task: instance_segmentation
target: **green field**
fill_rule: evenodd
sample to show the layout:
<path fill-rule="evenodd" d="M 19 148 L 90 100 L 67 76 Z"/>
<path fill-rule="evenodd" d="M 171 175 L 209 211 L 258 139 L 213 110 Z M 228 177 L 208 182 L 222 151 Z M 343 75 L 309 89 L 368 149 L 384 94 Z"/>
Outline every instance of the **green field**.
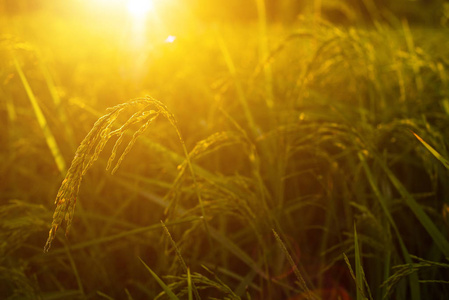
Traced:
<path fill-rule="evenodd" d="M 156 3 L 145 20 L 98 1 L 95 5 L 73 0 L 63 4 L 43 4 L 38 7 L 16 7 L 14 11 L 0 11 L 0 299 L 339 299 L 446 299 L 449 289 L 449 5 L 442 5 L 442 18 L 431 24 L 423 17 L 417 22 L 387 11 L 349 11 L 343 23 L 325 16 L 326 1 L 312 12 L 307 10 L 288 22 L 272 17 L 260 0 L 253 3 L 255 19 L 205 18 L 212 9 L 199 12 L 172 0 L 166 6 Z"/>

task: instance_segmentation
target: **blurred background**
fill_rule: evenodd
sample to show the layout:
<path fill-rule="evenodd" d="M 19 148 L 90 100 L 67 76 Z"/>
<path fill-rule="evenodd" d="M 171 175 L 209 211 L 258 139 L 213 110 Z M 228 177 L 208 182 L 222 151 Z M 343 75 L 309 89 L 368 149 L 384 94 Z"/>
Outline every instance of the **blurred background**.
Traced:
<path fill-rule="evenodd" d="M 396 1 L 376 0 L 325 0 L 307 1 L 285 0 L 265 0 L 267 15 L 270 21 L 279 22 L 292 22 L 300 15 L 312 10 L 319 9 L 321 14 L 336 22 L 361 22 L 372 21 L 372 8 L 382 12 L 386 11 L 400 18 L 406 18 L 411 22 L 430 25 L 439 23 L 444 14 L 446 0 L 400 0 Z M 230 21 L 248 22 L 257 19 L 256 1 L 239 1 L 235 0 L 210 2 L 205 0 L 194 0 L 176 1 L 170 0 L 166 1 L 158 0 L 151 1 L 154 6 L 176 6 L 184 11 L 188 10 L 202 20 L 209 22 Z M 2 0 L 0 4 L 2 14 L 16 14 L 35 11 L 45 8 L 68 13 L 86 9 L 89 10 L 98 5 L 102 6 L 101 11 L 110 10 L 112 6 L 125 1 L 109 0 L 96 0 L 92 1 L 70 0 L 63 3 L 57 3 L 53 1 L 39 0 L 34 1 L 30 0 Z M 176 15 L 176 7 L 167 8 L 172 15 Z"/>

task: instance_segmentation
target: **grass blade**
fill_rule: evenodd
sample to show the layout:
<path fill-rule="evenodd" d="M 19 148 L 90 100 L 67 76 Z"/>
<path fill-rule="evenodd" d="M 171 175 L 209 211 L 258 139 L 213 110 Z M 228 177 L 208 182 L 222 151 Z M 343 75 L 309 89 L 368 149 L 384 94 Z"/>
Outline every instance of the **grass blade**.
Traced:
<path fill-rule="evenodd" d="M 76 281 L 81 295 L 85 296 L 85 294 L 81 278 L 79 274 L 78 269 L 76 265 L 75 261 L 67 244 L 64 244 L 67 255 L 67 257 L 69 261 L 73 271 L 73 273 L 75 276 Z"/>
<path fill-rule="evenodd" d="M 377 184 L 375 183 L 373 175 L 369 168 L 363 155 L 359 152 L 359 158 L 365 171 L 368 181 L 376 197 L 379 201 L 385 215 L 389 221 L 397 237 L 404 259 L 407 264 L 412 264 L 412 260 L 400 234 L 399 230 L 391 214 L 384 198 L 379 189 Z M 420 292 L 419 279 L 416 273 L 412 273 L 409 278 L 410 283 L 411 300 L 420 300 Z M 387 271 L 385 280 L 389 277 Z"/>
<path fill-rule="evenodd" d="M 187 270 L 187 277 L 188 293 L 188 298 L 189 300 L 193 300 L 192 291 L 192 283 L 190 269 L 189 267 Z"/>
<path fill-rule="evenodd" d="M 100 291 L 97 291 L 97 295 L 101 296 L 102 298 L 110 300 L 114 300 L 115 299 L 111 297 L 104 293 Z"/>
<path fill-rule="evenodd" d="M 164 222 L 162 221 L 161 220 L 161 224 L 163 228 L 165 233 L 170 241 L 173 247 L 174 248 L 179 261 L 185 272 L 190 276 L 190 271 L 185 262 L 178 247 L 177 246 Z M 195 292 L 195 296 L 197 300 L 201 299 L 195 286 L 195 285 L 190 282 L 190 284 L 188 283 L 190 290 L 193 286 L 193 291 Z"/>
<path fill-rule="evenodd" d="M 376 159 L 379 164 L 384 170 L 390 180 L 402 197 L 407 206 L 411 209 L 414 214 L 419 221 L 432 238 L 435 243 L 441 252 L 449 259 L 449 243 L 429 217 L 404 186 L 388 167 L 385 163 L 380 157 L 376 156 Z"/>
<path fill-rule="evenodd" d="M 74 141 L 74 135 L 72 127 L 66 114 L 61 108 L 61 98 L 54 82 L 51 75 L 40 54 L 38 54 L 39 60 L 40 69 L 43 75 L 53 101 L 58 110 L 59 118 L 64 126 L 64 129 L 68 137 L 68 141 L 71 147 L 72 148 L 76 148 Z"/>
<path fill-rule="evenodd" d="M 31 103 L 38 122 L 41 129 L 44 135 L 47 144 L 52 154 L 58 169 L 63 177 L 65 175 L 67 170 L 65 161 L 60 151 L 56 141 L 48 125 L 47 121 L 29 84 L 15 56 L 13 57 L 15 66 L 28 97 Z"/>
<path fill-rule="evenodd" d="M 360 252 L 357 234 L 356 226 L 354 223 L 354 245 L 355 257 L 356 285 L 357 286 L 356 295 L 357 300 L 362 300 L 366 297 L 363 296 L 363 281 L 361 272 L 362 268 L 361 263 Z"/>
<path fill-rule="evenodd" d="M 179 299 L 163 281 L 158 277 L 156 273 L 154 273 L 148 265 L 139 257 L 139 259 L 146 268 L 150 273 L 153 277 L 163 289 L 169 298 L 169 299 L 174 300 L 179 300 Z"/>
<path fill-rule="evenodd" d="M 449 160 L 448 160 L 445 158 L 431 146 L 427 143 L 419 136 L 416 133 L 412 132 L 417 139 L 436 157 L 448 170 L 449 168 Z"/>
<path fill-rule="evenodd" d="M 233 60 L 225 43 L 221 37 L 218 37 L 218 42 L 224 58 L 229 71 L 234 80 L 237 92 L 238 98 L 242 107 L 243 112 L 250 128 L 253 137 L 259 136 L 259 130 L 254 120 L 251 110 L 249 106 L 248 101 L 240 81 L 238 81 L 236 68 Z"/>
<path fill-rule="evenodd" d="M 8 94 L 0 87 L 0 95 L 5 101 L 6 109 L 8 117 L 11 122 L 15 122 L 15 121 L 17 118 L 17 113 L 12 99 L 10 95 Z"/>
<path fill-rule="evenodd" d="M 293 260 L 285 245 L 279 236 L 273 228 L 272 231 L 277 241 L 281 247 L 289 262 L 291 266 L 298 281 L 298 284 L 303 291 L 304 293 L 305 298 L 310 300 L 314 298 L 313 295 L 309 289 L 297 266 Z"/>
<path fill-rule="evenodd" d="M 157 230 L 161 228 L 161 224 L 155 224 L 143 227 L 140 227 L 126 231 L 111 235 L 99 238 L 97 238 L 83 242 L 72 245 L 71 244 L 70 251 L 78 250 L 90 247 L 97 245 L 106 243 L 131 236 L 141 234 L 147 231 Z M 189 218 L 173 221 L 165 225 L 169 226 L 192 222 L 202 220 L 198 217 L 187 217 Z M 65 252 L 64 248 L 59 248 L 52 251 L 52 255 L 58 255 Z"/>
<path fill-rule="evenodd" d="M 245 252 L 241 248 L 228 238 L 222 234 L 217 230 L 211 227 L 209 228 L 212 237 L 220 244 L 239 259 L 247 265 L 263 278 L 268 279 L 266 274 L 262 271 L 257 263 Z"/>

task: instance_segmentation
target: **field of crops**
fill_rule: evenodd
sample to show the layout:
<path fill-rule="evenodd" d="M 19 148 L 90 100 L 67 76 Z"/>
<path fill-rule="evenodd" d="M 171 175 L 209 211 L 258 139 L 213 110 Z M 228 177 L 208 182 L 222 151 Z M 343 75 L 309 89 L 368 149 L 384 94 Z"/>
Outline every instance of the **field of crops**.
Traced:
<path fill-rule="evenodd" d="M 269 15 L 270 6 L 259 0 L 253 2 L 255 19 L 205 18 L 214 8 L 200 12 L 188 6 L 196 1 L 154 1 L 154 6 L 132 10 L 114 2 L 70 0 L 65 4 L 50 4 L 0 9 L 0 259 L 0 298 L 5 299 L 324 299 L 445 299 L 449 292 L 449 4 L 442 3 L 440 20 L 431 24 L 414 21 L 371 5 L 375 1 L 365 0 L 366 12 L 351 11 L 349 5 L 338 6 L 345 22 L 325 14 L 327 1 L 303 10 L 287 22 Z"/>

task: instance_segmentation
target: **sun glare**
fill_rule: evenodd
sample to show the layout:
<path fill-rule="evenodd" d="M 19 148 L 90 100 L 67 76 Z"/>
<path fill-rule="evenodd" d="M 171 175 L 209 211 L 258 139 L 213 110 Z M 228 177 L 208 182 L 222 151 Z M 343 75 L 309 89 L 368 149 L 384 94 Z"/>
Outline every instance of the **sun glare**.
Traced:
<path fill-rule="evenodd" d="M 176 37 L 172 35 L 169 35 L 165 40 L 166 43 L 173 43 L 175 41 Z"/>
<path fill-rule="evenodd" d="M 153 5 L 152 1 L 148 0 L 128 0 L 127 3 L 127 8 L 129 12 L 133 17 L 138 18 L 144 18 L 147 13 L 153 9 Z"/>

